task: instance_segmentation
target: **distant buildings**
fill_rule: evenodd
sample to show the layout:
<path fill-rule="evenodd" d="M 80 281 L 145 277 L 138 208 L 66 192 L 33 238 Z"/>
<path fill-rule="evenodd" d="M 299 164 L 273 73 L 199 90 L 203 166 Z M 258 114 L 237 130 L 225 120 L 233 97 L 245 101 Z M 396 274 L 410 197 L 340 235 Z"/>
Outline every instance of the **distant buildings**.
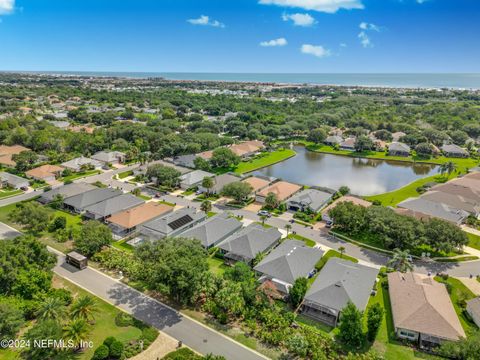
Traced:
<path fill-rule="evenodd" d="M 0 165 L 2 165 L 8 167 L 15 167 L 16 163 L 12 158 L 13 155 L 17 155 L 24 151 L 30 151 L 30 149 L 20 145 L 14 145 L 10 146 L 4 145 L 0 145 Z"/>
<path fill-rule="evenodd" d="M 0 172 L 0 184 L 2 188 L 6 188 L 7 187 L 15 189 L 25 189 L 29 187 L 29 181 L 26 179 L 13 174 L 11 174 L 7 172 Z"/>
<path fill-rule="evenodd" d="M 332 198 L 332 194 L 326 192 L 311 188 L 300 191 L 288 199 L 287 204 L 288 209 L 295 211 L 310 211 L 316 213 L 320 211 Z"/>
<path fill-rule="evenodd" d="M 408 145 L 400 142 L 393 142 L 389 145 L 388 150 L 388 154 L 391 156 L 402 156 L 407 157 L 410 155 L 411 149 Z"/>
<path fill-rule="evenodd" d="M 76 172 L 80 171 L 83 167 L 87 166 L 88 167 L 92 167 L 96 169 L 100 169 L 104 165 L 102 162 L 89 158 L 85 157 L 81 157 L 75 158 L 69 161 L 65 162 L 61 164 L 62 167 L 70 170 Z"/>
<path fill-rule="evenodd" d="M 468 151 L 454 144 L 453 144 L 442 145 L 441 150 L 447 158 L 448 157 L 464 158 L 469 157 L 469 155 Z"/>
<path fill-rule="evenodd" d="M 126 154 L 122 152 L 118 151 L 102 151 L 95 153 L 92 157 L 92 159 L 100 162 L 104 164 L 104 165 L 109 164 L 116 164 L 125 162 L 126 156 Z"/>
<path fill-rule="evenodd" d="M 214 177 L 214 174 L 201 170 L 195 170 L 193 171 L 185 174 L 180 177 L 180 187 L 185 190 L 193 187 L 200 186 L 202 182 L 205 177 Z"/>

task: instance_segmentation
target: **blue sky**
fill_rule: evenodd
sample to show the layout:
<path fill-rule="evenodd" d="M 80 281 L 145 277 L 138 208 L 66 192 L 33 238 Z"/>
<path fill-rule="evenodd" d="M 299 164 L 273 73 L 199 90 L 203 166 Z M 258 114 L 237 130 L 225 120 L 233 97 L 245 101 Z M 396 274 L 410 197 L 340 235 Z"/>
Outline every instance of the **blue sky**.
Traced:
<path fill-rule="evenodd" d="M 473 0 L 25 0 L 0 0 L 0 70 L 126 71 L 191 72 L 295 72 L 312 73 L 343 72 L 480 72 L 480 1 Z"/>

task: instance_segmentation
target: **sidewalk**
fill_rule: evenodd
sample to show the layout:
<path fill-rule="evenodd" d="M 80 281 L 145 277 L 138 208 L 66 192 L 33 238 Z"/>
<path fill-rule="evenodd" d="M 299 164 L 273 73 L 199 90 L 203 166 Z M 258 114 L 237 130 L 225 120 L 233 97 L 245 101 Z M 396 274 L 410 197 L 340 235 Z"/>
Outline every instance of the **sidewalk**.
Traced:
<path fill-rule="evenodd" d="M 480 296 L 480 282 L 478 281 L 477 281 L 476 277 L 471 278 L 467 277 L 459 277 L 458 279 L 468 288 L 472 291 L 475 295 Z"/>

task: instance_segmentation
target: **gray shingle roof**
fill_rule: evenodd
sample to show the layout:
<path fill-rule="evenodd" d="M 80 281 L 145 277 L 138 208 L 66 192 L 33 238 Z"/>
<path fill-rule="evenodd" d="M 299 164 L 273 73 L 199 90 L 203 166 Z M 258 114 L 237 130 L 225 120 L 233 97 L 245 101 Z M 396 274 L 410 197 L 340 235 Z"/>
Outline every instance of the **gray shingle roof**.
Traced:
<path fill-rule="evenodd" d="M 299 192 L 291 197 L 288 201 L 288 203 L 296 203 L 300 204 L 304 207 L 308 207 L 315 212 L 319 211 L 330 199 L 333 195 L 319 190 L 313 189 L 307 189 Z"/>
<path fill-rule="evenodd" d="M 467 151 L 459 146 L 454 144 L 453 144 L 442 145 L 441 149 L 443 152 L 452 154 L 465 155 L 465 156 L 469 154 L 468 151 Z"/>
<path fill-rule="evenodd" d="M 457 224 L 461 223 L 464 219 L 468 217 L 469 213 L 463 210 L 458 209 L 454 208 L 442 203 L 432 201 L 422 198 L 410 198 L 402 202 L 397 205 L 398 207 L 408 209 L 419 212 L 449 221 Z"/>
<path fill-rule="evenodd" d="M 177 234 L 186 228 L 204 219 L 206 215 L 202 212 L 197 212 L 195 208 L 182 208 L 178 210 L 161 217 L 157 218 L 142 225 L 142 230 L 140 231 L 146 235 L 155 234 L 164 236 L 168 236 L 173 233 Z M 173 223 L 178 220 L 181 220 L 183 225 L 178 226 L 177 223 Z M 172 223 L 176 224 L 172 228 Z"/>
<path fill-rule="evenodd" d="M 102 151 L 95 153 L 92 157 L 92 159 L 104 162 L 112 162 L 118 160 L 118 158 L 124 157 L 125 153 L 117 151 Z"/>
<path fill-rule="evenodd" d="M 56 195 L 61 195 L 64 200 L 70 197 L 87 192 L 98 188 L 93 185 L 81 182 L 78 183 L 73 183 L 58 187 L 42 194 L 40 200 L 44 202 L 49 202 L 53 200 Z"/>
<path fill-rule="evenodd" d="M 212 190 L 217 193 L 218 193 L 222 190 L 225 185 L 241 180 L 242 179 L 238 177 L 233 175 L 227 174 L 224 174 L 216 176 L 214 180 L 215 184 Z"/>
<path fill-rule="evenodd" d="M 268 249 L 281 239 L 281 234 L 279 230 L 275 228 L 266 228 L 259 224 L 253 223 L 234 234 L 229 237 L 218 246 L 228 253 L 249 260 L 253 260 L 257 254 L 262 252 Z"/>
<path fill-rule="evenodd" d="M 63 201 L 65 205 L 73 207 L 77 209 L 83 210 L 87 207 L 92 205 L 103 201 L 123 194 L 121 191 L 113 189 L 101 188 L 95 188 L 95 189 L 85 192 L 79 194 L 68 198 Z"/>
<path fill-rule="evenodd" d="M 193 171 L 185 174 L 180 177 L 180 182 L 191 186 L 200 183 L 206 177 L 210 177 L 214 176 L 214 174 L 201 170 L 195 170 Z"/>
<path fill-rule="evenodd" d="M 406 152 L 410 153 L 411 149 L 408 145 L 400 142 L 392 142 L 389 146 L 389 151 L 402 152 Z"/>
<path fill-rule="evenodd" d="M 227 213 L 221 213 L 221 214 L 214 216 L 203 222 L 179 234 L 178 237 L 194 238 L 200 240 L 203 246 L 207 248 L 220 242 L 238 230 L 242 228 L 242 223 L 233 217 L 229 218 Z"/>
<path fill-rule="evenodd" d="M 0 172 L 0 178 L 1 180 L 6 182 L 10 185 L 18 186 L 26 184 L 28 186 L 29 181 L 26 179 L 13 174 L 11 174 L 7 172 Z"/>
<path fill-rule="evenodd" d="M 270 277 L 283 281 L 292 285 L 298 277 L 307 277 L 310 271 L 314 269 L 315 265 L 320 259 L 324 252 L 319 249 L 306 246 L 304 242 L 296 240 L 287 240 L 269 253 L 254 269 L 255 270 Z"/>
<path fill-rule="evenodd" d="M 82 157 L 75 158 L 69 161 L 62 163 L 61 166 L 64 167 L 76 170 L 80 169 L 82 165 L 92 165 L 95 167 L 101 167 L 102 163 L 96 160 L 82 156 Z"/>
<path fill-rule="evenodd" d="M 330 258 L 321 271 L 305 296 L 305 300 L 330 308 L 339 312 L 346 306 L 349 301 L 353 303 L 358 309 L 364 310 L 367 304 L 378 273 L 378 269 L 362 265 L 338 258 Z"/>
<path fill-rule="evenodd" d="M 144 203 L 145 201 L 131 194 L 123 194 L 105 200 L 92 205 L 85 208 L 85 211 L 94 214 L 99 217 L 105 217 L 124 210 L 130 209 L 136 206 L 138 206 Z"/>
<path fill-rule="evenodd" d="M 190 168 L 195 168 L 194 159 L 195 161 L 196 155 L 194 154 L 191 154 L 187 155 L 183 155 L 173 158 L 173 163 L 176 165 L 182 166 Z"/>

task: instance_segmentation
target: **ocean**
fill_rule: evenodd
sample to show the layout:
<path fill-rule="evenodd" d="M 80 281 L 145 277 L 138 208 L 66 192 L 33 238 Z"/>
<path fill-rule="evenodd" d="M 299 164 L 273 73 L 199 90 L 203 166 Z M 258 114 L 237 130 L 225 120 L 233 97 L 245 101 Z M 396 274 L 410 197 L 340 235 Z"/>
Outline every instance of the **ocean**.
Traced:
<path fill-rule="evenodd" d="M 245 82 L 259 82 L 293 84 L 339 85 L 350 86 L 413 88 L 441 88 L 464 89 L 480 89 L 480 73 L 467 74 L 463 73 L 428 73 L 414 74 L 400 73 L 396 74 L 380 73 L 375 74 L 359 73 L 331 73 L 327 74 L 285 73 L 221 73 L 145 72 L 81 72 L 50 71 L 46 72 L 34 72 L 36 73 L 93 76 L 112 76 L 138 78 L 161 77 L 171 80 L 199 80 Z"/>

